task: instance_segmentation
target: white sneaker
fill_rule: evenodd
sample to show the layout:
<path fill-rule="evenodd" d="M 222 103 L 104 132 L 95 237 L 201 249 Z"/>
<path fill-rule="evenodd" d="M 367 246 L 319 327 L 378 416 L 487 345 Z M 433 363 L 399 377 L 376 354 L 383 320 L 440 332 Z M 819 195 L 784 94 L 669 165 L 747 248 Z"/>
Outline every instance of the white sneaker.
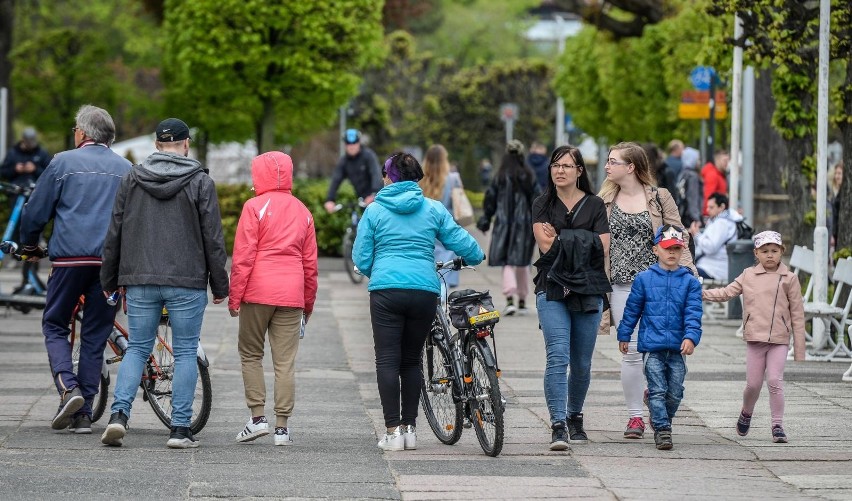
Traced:
<path fill-rule="evenodd" d="M 402 431 L 404 442 L 404 450 L 416 450 L 416 435 L 415 426 L 411 425 L 403 425 L 402 427 L 403 431 Z"/>
<path fill-rule="evenodd" d="M 293 441 L 290 436 L 288 428 L 284 427 L 276 427 L 274 435 L 274 445 L 279 446 L 285 446 L 292 445 Z"/>
<path fill-rule="evenodd" d="M 378 442 L 377 447 L 386 451 L 403 451 L 405 448 L 405 440 L 402 431 L 402 426 L 398 426 L 391 432 L 384 435 L 382 439 Z"/>
<path fill-rule="evenodd" d="M 507 305 L 503 312 L 504 317 L 505 316 L 510 316 L 514 315 L 517 311 L 517 307 L 512 304 L 508 304 L 510 305 Z"/>
<path fill-rule="evenodd" d="M 266 435 L 270 434 L 269 425 L 264 416 L 260 422 L 256 423 L 253 422 L 253 418 L 250 418 L 244 428 L 236 437 L 236 442 L 249 442 Z"/>

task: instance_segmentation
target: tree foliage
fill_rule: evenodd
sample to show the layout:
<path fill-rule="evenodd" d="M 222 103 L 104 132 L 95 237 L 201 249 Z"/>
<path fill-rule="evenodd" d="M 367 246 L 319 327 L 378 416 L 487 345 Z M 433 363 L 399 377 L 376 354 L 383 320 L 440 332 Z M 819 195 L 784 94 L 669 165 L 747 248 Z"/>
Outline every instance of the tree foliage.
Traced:
<path fill-rule="evenodd" d="M 118 0 L 72 4 L 56 0 L 46 0 L 38 2 L 29 2 L 17 10 L 15 44 L 10 56 L 14 66 L 12 74 L 12 90 L 16 97 L 16 109 L 18 117 L 42 130 L 66 136 L 66 146 L 71 146 L 70 125 L 78 106 L 91 102 L 110 111 L 117 124 L 117 135 L 138 133 L 126 124 L 152 121 L 156 115 L 157 70 L 153 68 L 158 51 L 153 25 L 134 0 Z"/>
<path fill-rule="evenodd" d="M 692 88 L 688 78 L 691 69 L 698 64 L 709 64 L 724 74 L 729 65 L 726 60 L 706 50 L 708 40 L 715 39 L 717 33 L 725 29 L 721 21 L 709 17 L 701 8 L 701 2 L 687 3 L 670 17 L 652 25 L 645 26 L 641 37 L 619 38 L 593 27 L 586 27 L 576 37 L 568 38 L 555 81 L 556 90 L 565 100 L 566 111 L 572 114 L 575 123 L 592 136 L 606 137 L 611 141 L 629 140 L 648 141 L 664 144 L 674 136 L 690 138 L 697 137 L 699 122 L 678 120 L 677 111 L 682 92 Z"/>
<path fill-rule="evenodd" d="M 342 0 L 335 2 L 298 2 L 255 0 L 199 0 L 191 2 L 168 0 L 166 4 L 165 29 L 169 47 L 166 60 L 170 101 L 190 122 L 199 127 L 213 140 L 243 140 L 254 132 L 260 151 L 268 151 L 278 142 L 296 140 L 329 124 L 339 106 L 356 93 L 359 82 L 358 72 L 379 57 L 381 48 L 381 4 L 371 0 Z"/>

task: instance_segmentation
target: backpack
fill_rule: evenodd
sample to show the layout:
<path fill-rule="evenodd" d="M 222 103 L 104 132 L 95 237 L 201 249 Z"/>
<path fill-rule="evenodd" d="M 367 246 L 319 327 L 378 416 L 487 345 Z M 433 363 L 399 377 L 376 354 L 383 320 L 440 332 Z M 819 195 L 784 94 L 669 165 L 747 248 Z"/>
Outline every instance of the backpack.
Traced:
<path fill-rule="evenodd" d="M 753 228 L 743 221 L 736 222 L 736 226 L 737 230 L 736 237 L 739 239 L 748 240 L 752 239 L 754 232 Z"/>

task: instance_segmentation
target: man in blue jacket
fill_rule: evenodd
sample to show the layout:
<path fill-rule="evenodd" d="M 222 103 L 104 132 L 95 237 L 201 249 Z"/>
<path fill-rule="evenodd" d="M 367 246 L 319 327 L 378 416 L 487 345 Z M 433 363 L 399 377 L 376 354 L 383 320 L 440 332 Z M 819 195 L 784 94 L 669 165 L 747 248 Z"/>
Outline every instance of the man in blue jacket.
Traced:
<path fill-rule="evenodd" d="M 638 351 L 643 354 L 645 374 L 648 388 L 645 392 L 645 402 L 649 409 L 649 419 L 655 432 L 655 442 L 657 449 L 670 450 L 673 446 L 671 435 L 671 424 L 683 396 L 686 369 L 685 356 L 692 354 L 701 337 L 702 300 L 701 285 L 688 268 L 678 265 L 684 246 L 684 229 L 671 225 L 665 225 L 656 230 L 653 249 L 659 262 L 635 277 L 617 333 L 620 351 L 627 354 L 631 333 L 639 322 Z"/>
<path fill-rule="evenodd" d="M 60 399 L 59 409 L 52 421 L 52 429 L 69 429 L 76 433 L 91 433 L 91 404 L 98 389 L 105 345 L 114 321 L 115 309 L 107 304 L 99 278 L 105 236 L 110 222 L 115 195 L 122 177 L 131 170 L 131 163 L 109 149 L 115 137 L 115 125 L 107 110 L 84 104 L 77 113 L 73 130 L 76 148 L 56 155 L 40 177 L 22 213 L 20 239 L 25 254 L 32 255 L 36 252 L 39 236 L 47 223 L 54 219 L 53 231 L 49 244 L 52 266 L 42 324 L 49 361 Z M 75 374 L 68 337 L 70 318 L 81 294 L 85 296 L 85 315 L 82 321 L 79 365 Z"/>

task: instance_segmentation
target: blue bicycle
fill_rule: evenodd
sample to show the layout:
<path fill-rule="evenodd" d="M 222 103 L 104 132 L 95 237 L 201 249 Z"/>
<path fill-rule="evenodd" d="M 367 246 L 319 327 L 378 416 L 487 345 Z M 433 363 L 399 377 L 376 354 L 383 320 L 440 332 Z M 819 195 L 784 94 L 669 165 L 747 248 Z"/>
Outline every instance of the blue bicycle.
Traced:
<path fill-rule="evenodd" d="M 9 294 L 0 291 L 0 305 L 10 306 L 24 313 L 28 313 L 34 308 L 43 309 L 45 303 L 46 287 L 37 274 L 37 266 L 25 266 L 25 279 L 23 283 Z M 18 230 L 23 208 L 35 185 L 21 186 L 0 181 L 0 191 L 13 200 L 14 204 L 1 241 L 6 242 L 17 240 L 16 230 Z M 1 268 L 4 261 L 0 261 Z"/>

